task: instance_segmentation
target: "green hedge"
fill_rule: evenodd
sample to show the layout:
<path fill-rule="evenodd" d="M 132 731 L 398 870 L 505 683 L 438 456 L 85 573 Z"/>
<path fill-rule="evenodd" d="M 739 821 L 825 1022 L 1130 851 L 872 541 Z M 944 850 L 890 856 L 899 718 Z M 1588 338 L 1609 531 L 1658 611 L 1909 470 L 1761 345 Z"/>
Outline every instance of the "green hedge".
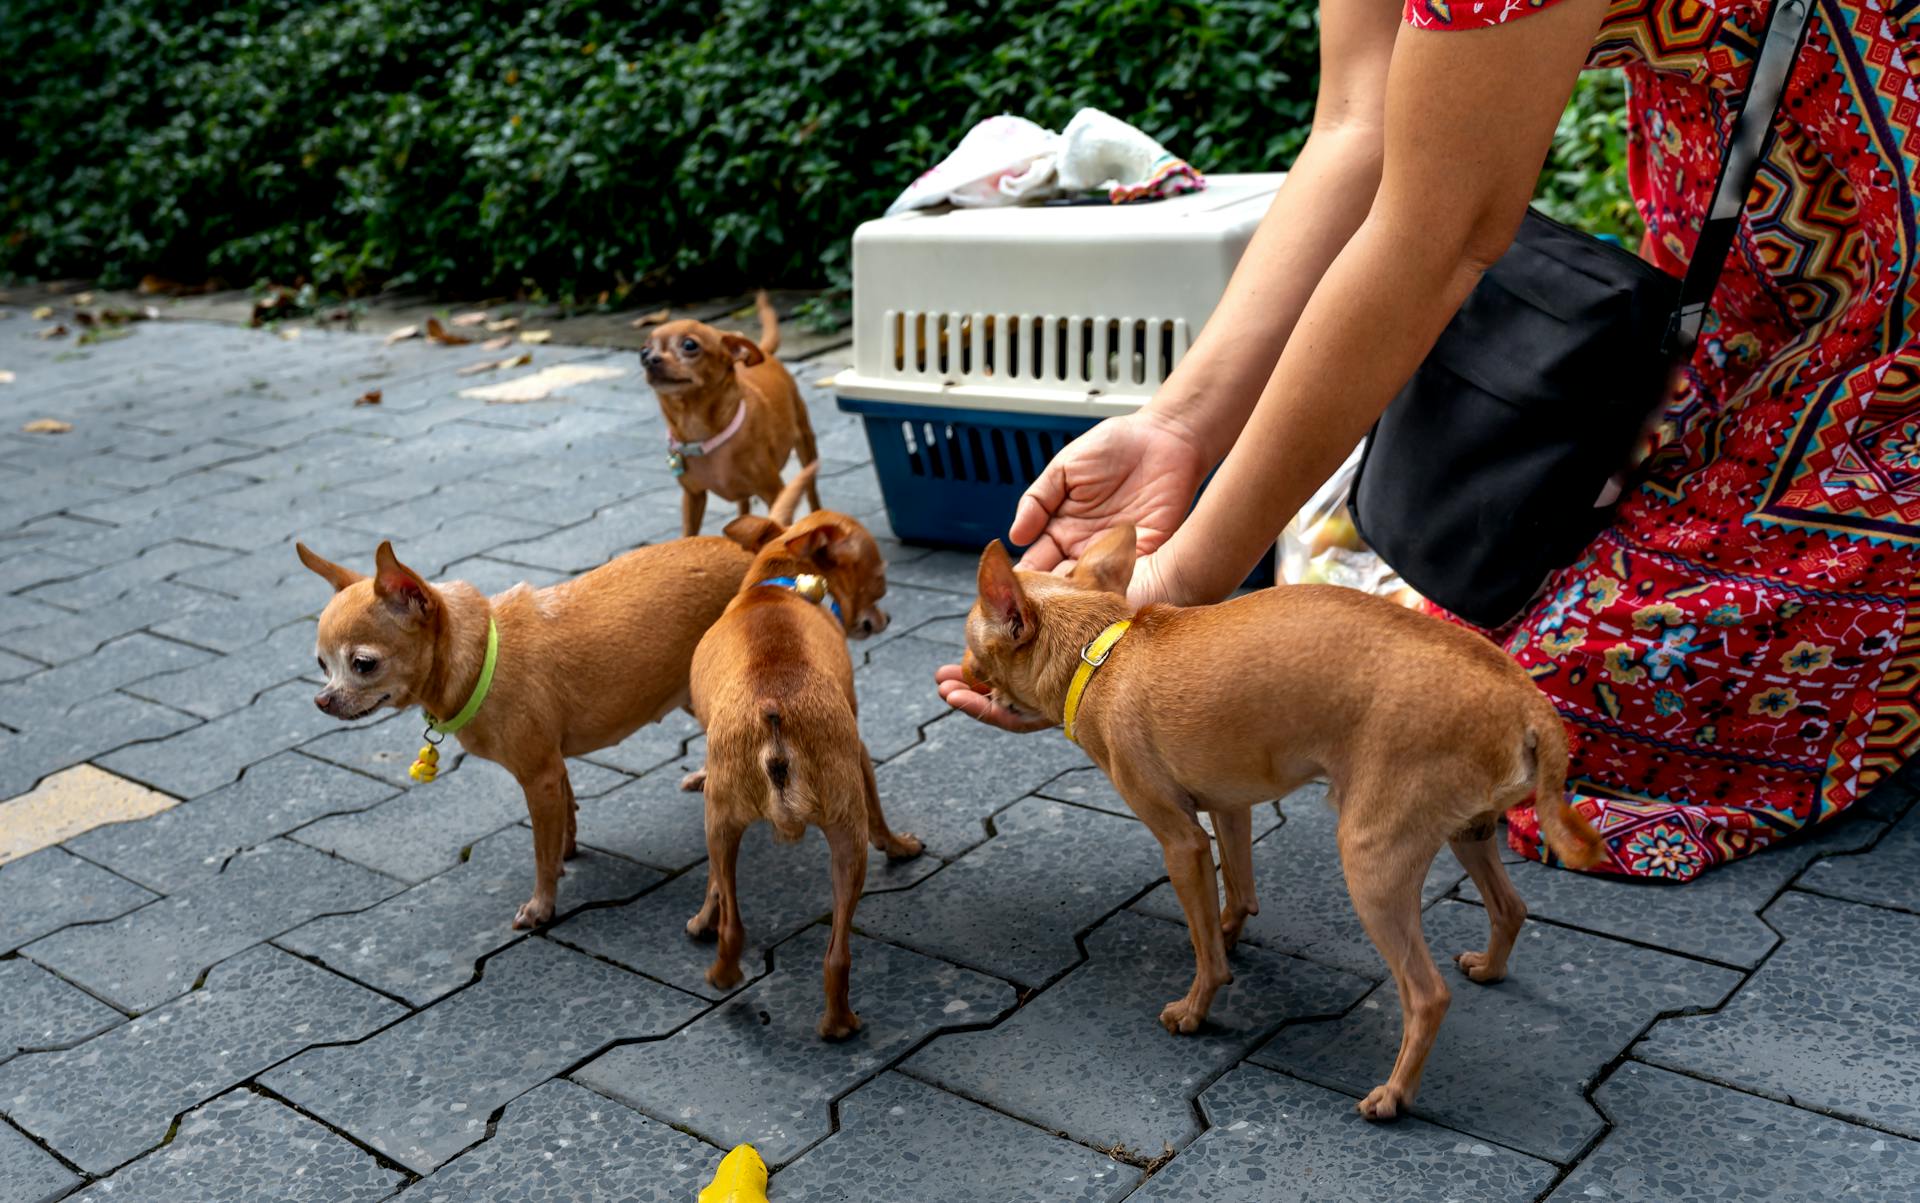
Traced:
<path fill-rule="evenodd" d="M 1133 120 L 1208 171 L 1284 167 L 1303 139 L 1311 105 L 1317 34 L 1312 0 L 720 0 L 697 6 L 551 0 L 533 7 L 470 0 L 246 0 L 223 6 L 174 0 L 5 0 L 0 50 L 11 77 L 0 107 L 0 168 L 9 185 L 0 218 L 0 271 L 21 275 L 89 274 L 120 283 L 148 272 L 183 280 L 303 280 L 348 293 L 385 285 L 582 298 L 622 286 L 723 288 L 746 283 L 811 284 L 844 277 L 847 237 L 978 118 L 1009 110 L 1057 125 L 1088 103 Z"/>

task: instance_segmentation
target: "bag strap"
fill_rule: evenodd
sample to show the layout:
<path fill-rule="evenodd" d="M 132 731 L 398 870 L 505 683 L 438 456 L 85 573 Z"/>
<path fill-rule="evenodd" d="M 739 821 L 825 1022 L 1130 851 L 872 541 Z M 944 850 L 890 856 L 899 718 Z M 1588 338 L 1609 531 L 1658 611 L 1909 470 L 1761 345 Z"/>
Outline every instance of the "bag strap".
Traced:
<path fill-rule="evenodd" d="M 1773 119 L 1808 22 L 1812 0 L 1773 0 L 1758 56 L 1741 109 L 1735 119 L 1724 155 L 1712 205 L 1698 237 L 1663 344 L 1669 356 L 1679 357 L 1691 354 L 1738 229 L 1739 220 L 1759 165 L 1773 137 Z"/>

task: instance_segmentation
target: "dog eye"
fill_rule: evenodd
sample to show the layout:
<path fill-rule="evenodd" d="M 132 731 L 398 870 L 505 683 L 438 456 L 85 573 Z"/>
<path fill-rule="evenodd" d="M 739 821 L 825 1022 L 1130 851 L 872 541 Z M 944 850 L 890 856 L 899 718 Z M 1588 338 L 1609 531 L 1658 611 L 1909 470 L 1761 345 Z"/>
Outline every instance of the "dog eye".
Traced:
<path fill-rule="evenodd" d="M 362 676 L 371 674 L 377 666 L 378 662 L 375 658 L 366 656 L 355 656 L 350 663 L 354 672 Z"/>
<path fill-rule="evenodd" d="M 700 344 L 694 339 L 690 337 L 682 340 L 681 349 L 684 354 L 691 356 L 699 354 L 700 350 Z"/>

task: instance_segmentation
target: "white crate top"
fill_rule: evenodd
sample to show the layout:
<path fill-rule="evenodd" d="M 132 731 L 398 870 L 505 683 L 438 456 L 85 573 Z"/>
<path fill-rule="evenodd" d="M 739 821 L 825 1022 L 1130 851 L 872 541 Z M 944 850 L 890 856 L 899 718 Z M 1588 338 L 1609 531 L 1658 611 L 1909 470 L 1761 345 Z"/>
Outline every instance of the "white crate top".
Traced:
<path fill-rule="evenodd" d="M 1152 395 L 1209 316 L 1285 174 L 1210 176 L 1207 190 L 1161 201 L 1126 205 L 1046 205 L 974 210 L 923 211 L 862 223 L 853 237 L 854 365 L 836 379 L 835 390 L 848 398 L 1097 416 L 1133 409 Z"/>

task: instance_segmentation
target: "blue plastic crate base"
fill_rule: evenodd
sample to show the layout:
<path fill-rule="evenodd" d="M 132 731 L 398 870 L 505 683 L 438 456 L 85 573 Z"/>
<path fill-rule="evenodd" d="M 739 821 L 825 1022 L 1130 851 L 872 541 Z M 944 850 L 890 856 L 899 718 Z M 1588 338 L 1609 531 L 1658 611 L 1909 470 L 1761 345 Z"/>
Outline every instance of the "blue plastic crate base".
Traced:
<path fill-rule="evenodd" d="M 1063 445 L 1095 425 L 1097 420 L 1041 414 L 900 403 L 837 396 L 840 409 L 862 416 L 891 526 L 902 542 L 977 551 L 994 538 L 1005 539 L 1021 495 Z M 1246 581 L 1247 587 L 1263 587 L 1275 583 L 1274 557 L 1270 554 Z"/>

